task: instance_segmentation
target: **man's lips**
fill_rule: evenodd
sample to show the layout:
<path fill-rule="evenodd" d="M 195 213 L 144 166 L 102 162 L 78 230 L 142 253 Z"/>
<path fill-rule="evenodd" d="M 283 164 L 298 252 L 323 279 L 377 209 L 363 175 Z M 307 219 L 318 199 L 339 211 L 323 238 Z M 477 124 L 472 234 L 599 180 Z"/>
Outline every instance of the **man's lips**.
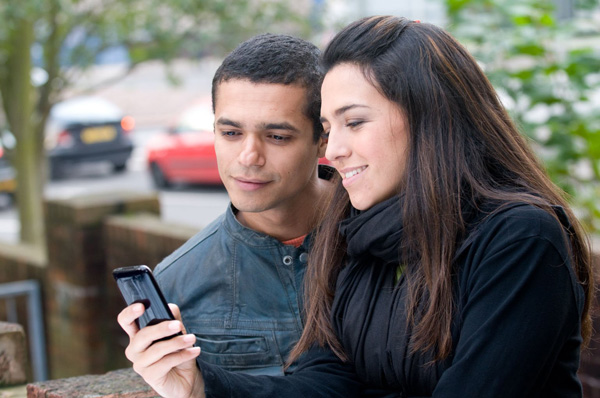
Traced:
<path fill-rule="evenodd" d="M 271 182 L 270 180 L 263 180 L 251 178 L 241 177 L 233 177 L 233 179 L 240 188 L 244 190 L 256 190 L 261 188 L 265 186 Z"/>

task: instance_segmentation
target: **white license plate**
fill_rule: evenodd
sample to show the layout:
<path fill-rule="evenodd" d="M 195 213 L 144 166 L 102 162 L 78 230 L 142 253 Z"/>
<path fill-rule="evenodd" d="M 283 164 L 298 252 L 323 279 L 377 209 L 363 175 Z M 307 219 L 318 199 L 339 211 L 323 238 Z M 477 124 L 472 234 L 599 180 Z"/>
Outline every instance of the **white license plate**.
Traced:
<path fill-rule="evenodd" d="M 115 127 L 111 126 L 103 126 L 99 127 L 91 127 L 83 129 L 81 133 L 81 139 L 83 143 L 90 144 L 111 141 L 115 139 L 117 132 Z"/>

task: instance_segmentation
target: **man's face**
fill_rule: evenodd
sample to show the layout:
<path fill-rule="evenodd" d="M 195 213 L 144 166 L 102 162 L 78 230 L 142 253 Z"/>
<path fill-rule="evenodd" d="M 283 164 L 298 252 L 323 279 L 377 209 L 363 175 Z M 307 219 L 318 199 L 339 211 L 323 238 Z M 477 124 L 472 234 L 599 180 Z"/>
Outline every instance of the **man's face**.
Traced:
<path fill-rule="evenodd" d="M 300 86 L 263 83 L 256 84 L 246 80 L 234 79 L 219 83 L 215 98 L 215 146 L 219 172 L 233 205 L 241 212 L 255 213 L 269 211 L 277 211 L 282 212 L 297 211 L 306 205 L 308 188 L 315 183 L 317 159 L 324 155 L 325 145 L 321 140 L 315 144 L 313 138 L 313 123 L 304 113 L 306 97 L 306 90 Z"/>

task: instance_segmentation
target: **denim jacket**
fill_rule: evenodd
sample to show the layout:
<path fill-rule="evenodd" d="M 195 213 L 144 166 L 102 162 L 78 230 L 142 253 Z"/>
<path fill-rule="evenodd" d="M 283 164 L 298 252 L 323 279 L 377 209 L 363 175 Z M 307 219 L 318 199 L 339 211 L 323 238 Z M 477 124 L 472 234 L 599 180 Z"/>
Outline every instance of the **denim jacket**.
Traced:
<path fill-rule="evenodd" d="M 309 235 L 299 248 L 283 244 L 274 238 L 245 227 L 238 222 L 231 204 L 226 212 L 162 261 L 156 268 L 154 272 L 167 300 L 179 306 L 187 332 L 196 334 L 203 361 L 222 366 L 227 369 L 259 374 L 283 374 L 283 367 L 290 351 L 301 335 L 303 326 L 301 315 L 303 304 L 302 286 L 308 254 Z"/>

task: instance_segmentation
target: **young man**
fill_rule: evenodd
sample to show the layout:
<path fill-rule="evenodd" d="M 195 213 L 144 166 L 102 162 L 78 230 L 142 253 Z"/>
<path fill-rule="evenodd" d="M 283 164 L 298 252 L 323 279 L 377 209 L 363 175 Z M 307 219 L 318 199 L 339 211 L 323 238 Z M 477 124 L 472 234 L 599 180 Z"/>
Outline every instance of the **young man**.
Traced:
<path fill-rule="evenodd" d="M 302 284 L 310 241 L 309 233 L 318 223 L 321 206 L 329 189 L 329 183 L 318 175 L 318 159 L 324 155 L 326 145 L 320 121 L 320 85 L 322 74 L 319 65 L 319 50 L 312 44 L 293 37 L 268 34 L 255 37 L 243 43 L 224 60 L 214 76 L 212 93 L 215 116 L 215 147 L 220 175 L 230 197 L 231 205 L 225 213 L 160 263 L 155 270 L 155 275 L 168 301 L 178 305 L 187 331 L 196 335 L 196 344 L 201 347 L 203 359 L 231 370 L 242 370 L 250 373 L 281 374 L 289 352 L 302 333 Z"/>

